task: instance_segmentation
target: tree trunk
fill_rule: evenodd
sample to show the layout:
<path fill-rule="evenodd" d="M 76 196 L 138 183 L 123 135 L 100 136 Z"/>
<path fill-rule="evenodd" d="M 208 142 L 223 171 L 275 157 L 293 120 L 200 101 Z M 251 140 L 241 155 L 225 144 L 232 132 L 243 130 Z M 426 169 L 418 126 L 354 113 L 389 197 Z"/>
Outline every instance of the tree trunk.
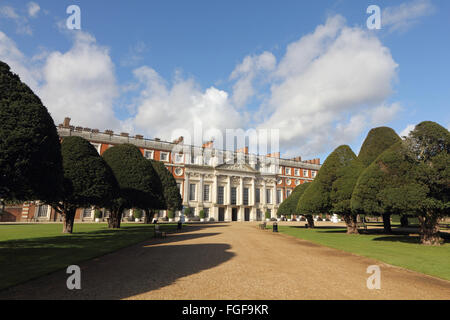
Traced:
<path fill-rule="evenodd" d="M 400 219 L 401 227 L 405 228 L 409 226 L 408 217 L 407 215 L 401 215 Z"/>
<path fill-rule="evenodd" d="M 63 233 L 66 234 L 72 234 L 73 232 L 73 228 L 76 210 L 70 209 L 62 213 L 63 223 Z"/>
<path fill-rule="evenodd" d="M 312 215 L 306 215 L 306 219 L 308 224 L 308 227 L 312 229 L 315 227 L 314 224 L 314 220 Z"/>
<path fill-rule="evenodd" d="M 424 245 L 435 245 L 437 246 L 443 244 L 443 239 L 440 237 L 439 232 L 440 230 L 438 218 L 431 213 L 427 213 L 426 215 L 418 217 L 420 224 L 420 231 L 421 243 Z"/>
<path fill-rule="evenodd" d="M 357 216 L 353 215 L 346 214 L 344 215 L 343 216 L 344 220 L 347 226 L 347 234 L 359 234 L 357 226 Z"/>
<path fill-rule="evenodd" d="M 122 210 L 119 210 L 115 209 L 111 211 L 110 219 L 108 221 L 108 227 L 111 229 L 120 229 L 122 214 Z"/>
<path fill-rule="evenodd" d="M 151 219 L 152 221 L 151 217 L 152 215 L 152 211 L 151 209 L 147 209 L 146 211 L 144 223 L 147 224 L 151 224 Z"/>
<path fill-rule="evenodd" d="M 392 233 L 390 217 L 392 216 L 389 214 L 384 214 L 382 215 L 384 228 L 384 233 Z"/>

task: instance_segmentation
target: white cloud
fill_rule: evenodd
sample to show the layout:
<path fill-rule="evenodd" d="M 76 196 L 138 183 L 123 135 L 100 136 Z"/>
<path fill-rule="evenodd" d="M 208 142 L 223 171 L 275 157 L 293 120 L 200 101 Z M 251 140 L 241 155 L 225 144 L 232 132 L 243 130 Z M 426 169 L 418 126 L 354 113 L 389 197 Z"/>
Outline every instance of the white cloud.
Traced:
<path fill-rule="evenodd" d="M 415 129 L 415 125 L 411 124 L 410 124 L 400 133 L 400 137 L 405 137 L 409 136 L 409 133 Z"/>
<path fill-rule="evenodd" d="M 398 31 L 402 32 L 407 30 L 419 21 L 419 18 L 430 15 L 430 14 L 434 13 L 435 9 L 431 1 L 432 0 L 417 0 L 410 2 L 401 4 L 397 6 L 385 8 L 382 13 L 382 24 L 383 28 L 388 27 L 389 31 Z"/>
<path fill-rule="evenodd" d="M 0 31 L 0 59 L 8 64 L 13 72 L 17 73 L 21 78 L 33 91 L 37 93 L 51 114 L 56 124 L 61 123 L 65 116 L 71 117 L 74 124 L 92 128 L 113 129 L 120 129 L 120 122 L 114 117 L 113 103 L 118 93 L 114 70 L 114 65 L 109 55 L 108 49 L 98 45 L 93 37 L 88 34 L 81 32 L 76 33 L 73 46 L 69 51 L 63 53 L 58 51 L 52 52 L 43 51 L 31 58 L 24 55 L 10 38 Z"/>
<path fill-rule="evenodd" d="M 86 33 L 78 32 L 75 37 L 73 47 L 65 53 L 53 52 L 48 55 L 43 71 L 43 85 L 38 92 L 54 118 L 55 122 L 60 123 L 66 115 L 72 118 L 73 123 L 94 128 L 108 128 L 115 129 L 119 127 L 119 121 L 114 117 L 113 103 L 118 93 L 115 75 L 115 69 L 107 48 L 98 45 L 94 37 Z"/>
<path fill-rule="evenodd" d="M 1 7 L 0 8 L 0 17 L 2 17 L 8 19 L 13 20 L 16 26 L 16 31 L 19 35 L 20 34 L 32 35 L 32 30 L 28 23 L 27 17 L 23 17 L 19 15 L 13 7 L 9 6 L 3 6 Z"/>
<path fill-rule="evenodd" d="M 259 55 L 253 55 L 245 57 L 242 63 L 238 65 L 232 73 L 229 79 L 236 81 L 233 87 L 233 93 L 232 100 L 235 105 L 240 107 L 244 106 L 255 93 L 254 84 L 255 77 L 263 75 L 265 72 L 274 70 L 276 63 L 276 57 L 271 53 L 266 51 Z"/>
<path fill-rule="evenodd" d="M 238 128 L 243 125 L 241 116 L 230 103 L 228 93 L 213 87 L 203 90 L 191 79 L 184 79 L 180 76 L 176 77 L 173 84 L 169 85 L 156 71 L 145 66 L 135 70 L 134 75 L 142 87 L 139 97 L 136 102 L 137 110 L 135 117 L 131 120 L 135 129 L 141 132 L 168 140 L 172 138 L 172 131 L 180 129 L 185 129 L 192 134 L 194 127 L 202 125 L 204 131 L 211 129 L 223 130 L 227 128 Z"/>
<path fill-rule="evenodd" d="M 33 18 L 37 17 L 39 13 L 41 8 L 40 7 L 37 3 L 33 2 L 29 2 L 27 6 L 28 8 L 28 15 Z"/>
<path fill-rule="evenodd" d="M 203 126 L 203 132 L 212 129 L 223 130 L 237 128 L 249 129 L 250 120 L 255 121 L 255 114 L 264 116 L 257 120 L 256 128 L 280 129 L 280 144 L 285 157 L 292 156 L 314 157 L 336 147 L 340 144 L 352 144 L 367 128 L 388 124 L 402 109 L 398 102 L 388 103 L 396 76 L 397 65 L 388 50 L 373 33 L 365 29 L 348 27 L 341 15 L 330 18 L 311 33 L 290 44 L 278 63 L 272 52 L 246 56 L 236 67 L 229 78 L 234 84 L 231 94 L 214 86 L 204 89 L 193 78 L 185 78 L 178 72 L 171 81 L 167 81 L 151 67 L 143 66 L 133 70 L 134 81 L 119 89 L 116 82 L 114 66 L 107 48 L 100 46 L 92 36 L 78 31 L 72 48 L 65 52 L 48 52 L 44 49 L 31 59 L 24 56 L 7 36 L 0 32 L 0 58 L 10 64 L 39 94 L 58 124 L 66 116 L 71 116 L 75 125 L 102 129 L 125 130 L 167 140 L 174 138 L 173 130 L 184 129 L 191 133 L 194 127 Z M 130 116 L 124 121 L 117 120 L 114 113 L 114 103 L 120 92 L 125 100 L 132 99 L 125 108 Z M 249 110 L 247 106 L 255 95 L 261 99 L 259 110 Z M 264 91 L 268 85 L 270 90 Z"/>
<path fill-rule="evenodd" d="M 377 126 L 384 125 L 391 121 L 391 120 L 395 118 L 395 116 L 403 110 L 402 105 L 401 107 L 400 103 L 397 102 L 390 105 L 384 104 L 383 104 L 373 109 L 369 112 L 369 116 L 371 120 L 371 125 L 373 126 Z"/>
<path fill-rule="evenodd" d="M 4 33 L 0 30 L 0 60 L 6 62 L 14 72 L 20 76 L 22 80 L 30 86 L 34 90 L 38 89 L 38 82 L 40 78 L 40 72 L 36 68 L 32 66 L 27 58 L 18 48 L 15 42 L 11 39 Z"/>
<path fill-rule="evenodd" d="M 328 19 L 325 25 L 317 27 L 314 33 L 305 36 L 289 46 L 275 73 L 279 79 L 272 87 L 265 120 L 259 127 L 280 128 L 280 145 L 288 150 L 297 146 L 302 148 L 298 153 L 309 156 L 324 152 L 343 142 L 350 144 L 369 124 L 389 121 L 399 110 L 398 104 L 388 107 L 382 105 L 392 92 L 392 84 L 396 77 L 397 66 L 389 51 L 379 40 L 364 29 L 346 27 L 342 17 L 338 16 Z M 382 118 L 377 111 L 388 111 Z"/>

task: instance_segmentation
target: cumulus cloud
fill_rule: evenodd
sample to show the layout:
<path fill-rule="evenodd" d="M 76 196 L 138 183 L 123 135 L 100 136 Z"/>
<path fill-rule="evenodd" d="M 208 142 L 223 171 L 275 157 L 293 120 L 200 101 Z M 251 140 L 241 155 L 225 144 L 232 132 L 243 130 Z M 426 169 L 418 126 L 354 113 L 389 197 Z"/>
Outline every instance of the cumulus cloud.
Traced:
<path fill-rule="evenodd" d="M 252 55 L 245 57 L 242 63 L 238 65 L 232 73 L 230 79 L 235 81 L 233 88 L 233 93 L 232 100 L 235 105 L 240 107 L 244 106 L 255 93 L 254 84 L 255 78 L 264 74 L 264 72 L 271 71 L 276 67 L 276 57 L 271 53 L 266 51 L 259 55 Z"/>
<path fill-rule="evenodd" d="M 41 8 L 40 7 L 37 3 L 33 2 L 29 2 L 27 6 L 28 10 L 28 15 L 33 18 L 37 17 L 39 13 Z"/>
<path fill-rule="evenodd" d="M 203 90 L 199 87 L 193 79 L 185 79 L 179 75 L 175 77 L 173 84 L 169 84 L 152 68 L 145 66 L 134 70 L 134 75 L 141 87 L 139 96 L 136 102 L 136 115 L 132 118 L 133 127 L 141 132 L 157 136 L 167 140 L 173 138 L 172 131 L 184 129 L 191 133 L 194 127 L 202 125 L 204 131 L 213 129 L 222 130 L 229 128 L 238 128 L 243 125 L 241 116 L 231 103 L 227 92 L 213 87 Z"/>
<path fill-rule="evenodd" d="M 86 33 L 77 32 L 74 41 L 73 47 L 68 51 L 64 53 L 58 51 L 50 53 L 43 68 L 43 84 L 39 91 L 42 98 L 57 123 L 61 122 L 65 116 L 70 116 L 75 124 L 80 124 L 84 126 L 106 128 L 119 128 L 119 121 L 114 117 L 113 103 L 118 93 L 115 75 L 115 69 L 107 48 L 98 45 L 95 38 Z"/>
<path fill-rule="evenodd" d="M 178 71 L 171 80 L 164 79 L 156 70 L 149 66 L 141 66 L 133 70 L 133 81 L 119 88 L 115 75 L 115 66 L 106 47 L 99 45 L 94 37 L 84 32 L 77 32 L 73 40 L 73 46 L 66 52 L 49 52 L 44 50 L 30 59 L 24 56 L 10 38 L 0 32 L 0 58 L 8 63 L 41 97 L 58 124 L 66 116 L 72 117 L 74 124 L 92 128 L 121 130 L 169 140 L 178 136 L 173 130 L 192 132 L 201 125 L 204 132 L 223 132 L 227 129 L 250 129 L 250 121 L 257 121 L 256 129 L 280 129 L 280 145 L 285 157 L 296 156 L 313 157 L 335 148 L 340 144 L 351 144 L 365 131 L 373 126 L 386 125 L 403 110 L 399 102 L 389 102 L 397 74 L 397 65 L 389 51 L 373 33 L 363 28 L 347 26 L 344 18 L 338 15 L 330 18 L 312 32 L 289 44 L 284 55 L 277 60 L 272 52 L 246 56 L 231 73 L 232 89 L 230 93 L 215 86 L 203 88 L 192 78 L 186 78 Z M 114 104 L 120 93 L 129 116 L 122 121 L 115 116 Z M 258 97 L 260 104 L 258 109 L 247 107 L 254 97 Z M 141 52 L 142 46 L 131 52 Z"/>
<path fill-rule="evenodd" d="M 24 55 L 10 38 L 0 31 L 0 59 L 10 65 L 12 71 L 18 74 L 24 82 L 32 88 L 39 96 L 51 114 L 56 124 L 61 123 L 65 116 L 70 116 L 75 124 L 93 128 L 118 129 L 121 125 L 114 115 L 113 104 L 118 92 L 114 70 L 114 65 L 109 55 L 108 49 L 97 44 L 95 38 L 86 33 L 80 32 L 76 33 L 72 48 L 66 52 L 44 52 L 31 58 Z"/>
<path fill-rule="evenodd" d="M 32 65 L 29 60 L 18 48 L 15 42 L 4 33 L 0 30 L 0 60 L 6 62 L 11 68 L 15 73 L 19 74 L 22 80 L 26 83 L 34 90 L 38 90 L 38 82 L 40 78 L 40 74 L 39 70 Z"/>
<path fill-rule="evenodd" d="M 317 27 L 313 33 L 305 36 L 289 46 L 275 73 L 280 79 L 272 85 L 270 98 L 268 102 L 267 117 L 260 127 L 280 128 L 280 145 L 287 149 L 297 146 L 303 148 L 297 150 L 298 153 L 312 155 L 324 152 L 342 141 L 351 142 L 371 123 L 388 122 L 399 110 L 399 106 L 395 104 L 389 107 L 381 106 L 392 93 L 392 84 L 395 79 L 397 66 L 388 49 L 374 36 L 364 29 L 347 27 L 343 18 L 338 15 L 329 19 L 324 25 Z M 389 110 L 381 117 L 378 111 Z"/>
<path fill-rule="evenodd" d="M 14 21 L 14 22 L 16 26 L 16 33 L 20 34 L 31 35 L 32 35 L 32 30 L 28 23 L 28 19 L 26 17 L 19 15 L 13 7 L 5 5 L 5 6 L 0 7 L 0 17 Z"/>
<path fill-rule="evenodd" d="M 397 6 L 389 7 L 385 8 L 382 13 L 382 26 L 387 27 L 389 31 L 396 31 L 403 32 L 407 30 L 418 22 L 420 18 L 432 14 L 435 10 L 434 6 L 430 0 L 417 0 L 410 2 L 401 4 Z"/>

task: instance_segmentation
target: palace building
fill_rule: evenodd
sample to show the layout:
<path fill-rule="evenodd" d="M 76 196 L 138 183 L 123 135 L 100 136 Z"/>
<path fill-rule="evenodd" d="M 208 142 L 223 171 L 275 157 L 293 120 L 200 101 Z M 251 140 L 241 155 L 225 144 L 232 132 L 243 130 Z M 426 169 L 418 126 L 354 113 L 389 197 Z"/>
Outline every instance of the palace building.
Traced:
<path fill-rule="evenodd" d="M 198 217 L 201 210 L 205 212 L 207 219 L 213 221 L 260 221 L 265 219 L 265 213 L 269 212 L 272 217 L 276 217 L 278 206 L 293 190 L 296 186 L 313 180 L 320 168 L 320 159 L 304 161 L 299 157 L 292 159 L 281 159 L 279 154 L 257 155 L 249 154 L 247 147 L 233 152 L 214 149 L 212 141 L 201 146 L 187 146 L 183 145 L 183 136 L 172 142 L 165 142 L 158 139 L 149 140 L 140 135 L 131 136 L 127 133 L 115 134 L 111 131 L 99 132 L 100 130 L 70 126 L 70 118 L 66 118 L 63 124 L 58 125 L 58 133 L 62 139 L 69 136 L 80 136 L 91 142 L 100 154 L 114 145 L 127 143 L 135 145 L 140 149 L 144 157 L 164 162 L 168 170 L 172 173 L 176 180 L 183 200 L 183 208 L 189 207 L 194 216 Z M 8 207 L 2 221 L 59 221 L 61 217 L 48 206 L 42 205 L 37 202 L 32 202 L 14 207 Z M 77 210 L 76 221 L 94 221 L 94 208 L 82 208 Z M 174 152 L 174 148 L 182 145 L 184 149 L 192 152 Z M 125 218 L 131 216 L 131 209 L 123 214 Z M 182 212 L 176 212 L 176 218 L 180 217 Z M 166 216 L 166 212 L 160 212 L 161 217 Z"/>

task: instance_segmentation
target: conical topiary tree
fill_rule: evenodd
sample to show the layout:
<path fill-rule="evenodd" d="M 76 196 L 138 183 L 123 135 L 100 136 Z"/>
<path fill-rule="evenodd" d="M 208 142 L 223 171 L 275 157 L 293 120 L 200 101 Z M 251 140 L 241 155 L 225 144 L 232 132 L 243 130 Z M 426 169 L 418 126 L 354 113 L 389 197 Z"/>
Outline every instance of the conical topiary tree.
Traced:
<path fill-rule="evenodd" d="M 312 215 L 321 213 L 325 214 L 330 212 L 333 207 L 330 196 L 333 184 L 338 177 L 338 170 L 347 165 L 356 158 L 349 146 L 344 145 L 335 149 L 324 162 L 315 179 L 299 199 L 297 210 L 298 213 L 306 216 L 310 227 L 313 227 L 313 220 Z"/>
<path fill-rule="evenodd" d="M 109 228 L 120 228 L 122 214 L 125 209 L 137 208 L 144 209 L 154 206 L 158 198 L 158 194 L 161 190 L 154 190 L 155 181 L 158 181 L 157 175 L 151 164 L 144 159 L 142 154 L 136 146 L 129 144 L 113 146 L 104 152 L 103 157 L 112 170 L 119 186 L 118 196 L 108 205 L 111 212 L 109 223 Z"/>
<path fill-rule="evenodd" d="M 281 215 L 292 215 L 297 214 L 297 205 L 301 196 L 306 190 L 309 187 L 310 183 L 304 183 L 299 185 L 293 190 L 293 191 L 280 205 L 277 213 Z"/>
<path fill-rule="evenodd" d="M 361 148 L 358 159 L 361 164 L 363 169 L 367 168 L 376 158 L 391 146 L 401 140 L 394 130 L 388 127 L 378 127 L 370 130 Z M 377 211 L 365 211 L 364 208 L 368 208 L 371 206 L 359 206 L 357 207 L 352 207 L 352 210 L 359 214 L 364 213 L 368 215 L 379 215 L 383 218 L 384 230 L 385 233 L 391 233 L 391 225 L 390 220 L 391 216 L 391 212 Z M 353 188 L 356 186 L 357 180 L 353 180 L 354 183 Z"/>
<path fill-rule="evenodd" d="M 392 146 L 376 159 L 363 173 L 359 179 L 353 195 L 352 202 L 352 207 L 361 207 L 365 206 L 365 210 L 384 212 L 394 212 L 411 214 L 418 217 L 420 224 L 421 243 L 431 245 L 439 245 L 442 241 L 439 235 L 439 219 L 444 216 L 449 215 L 450 204 L 449 200 L 450 190 L 450 158 L 449 154 L 450 138 L 448 130 L 433 122 L 424 122 L 419 124 L 406 140 L 399 142 Z"/>
<path fill-rule="evenodd" d="M 377 157 L 391 146 L 401 140 L 400 138 L 392 128 L 386 127 L 378 127 L 370 130 L 363 144 L 359 153 L 358 158 L 364 167 L 365 168 L 369 166 Z"/>
<path fill-rule="evenodd" d="M 163 162 L 152 160 L 147 160 L 152 164 L 154 169 L 158 176 L 161 184 L 162 192 L 162 203 L 158 209 L 166 210 L 170 210 L 174 212 L 177 210 L 182 210 L 182 199 L 175 179 L 170 171 L 166 167 Z"/>
<path fill-rule="evenodd" d="M 59 199 L 63 180 L 61 152 L 59 139 L 54 122 L 47 110 L 39 99 L 26 84 L 22 83 L 19 77 L 11 72 L 8 65 L 0 61 L 0 199 L 19 200 L 25 201 L 30 200 L 54 201 Z"/>
<path fill-rule="evenodd" d="M 118 191 L 117 182 L 110 167 L 106 163 L 91 143 L 80 137 L 73 136 L 64 138 L 61 144 L 61 151 L 63 160 L 64 180 L 63 196 L 60 201 L 52 203 L 52 207 L 63 216 L 63 233 L 72 233 L 76 209 L 78 208 L 94 206 L 101 207 L 108 205 L 111 200 L 115 198 Z"/>

